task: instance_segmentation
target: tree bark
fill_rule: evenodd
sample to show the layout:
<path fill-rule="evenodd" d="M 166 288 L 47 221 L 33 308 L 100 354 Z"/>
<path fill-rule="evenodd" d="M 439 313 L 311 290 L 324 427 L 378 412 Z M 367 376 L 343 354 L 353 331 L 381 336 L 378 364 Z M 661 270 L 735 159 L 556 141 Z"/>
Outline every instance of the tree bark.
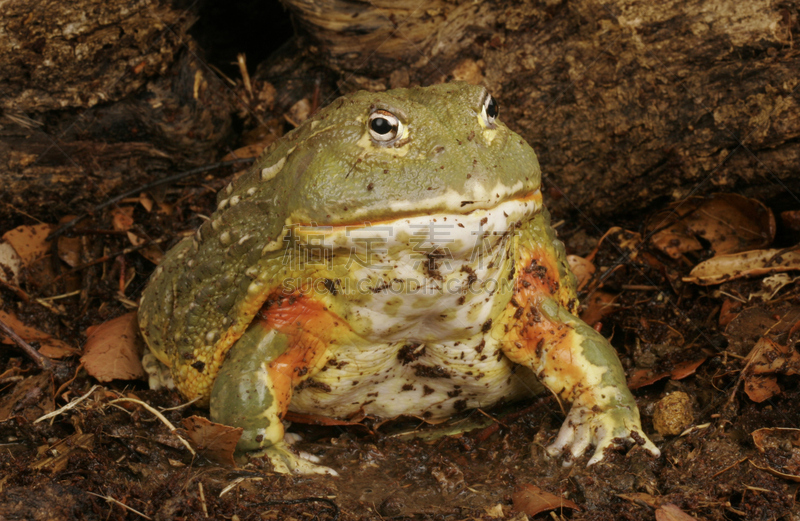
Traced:
<path fill-rule="evenodd" d="M 360 0 L 283 0 L 293 13 L 318 59 L 343 74 L 342 88 L 365 87 L 375 89 L 461 79 L 485 84 L 501 102 L 501 119 L 522 134 L 537 150 L 551 193 L 550 206 L 592 217 L 631 214 L 657 204 L 698 193 L 735 190 L 771 200 L 779 206 L 800 207 L 800 137 L 798 25 L 798 4 L 760 0 L 744 3 L 727 0 L 637 2 L 630 0 L 527 1 L 495 0 L 484 2 L 431 0 L 423 5 L 409 1 L 372 1 L 368 10 Z"/>
<path fill-rule="evenodd" d="M 98 203 L 109 196 L 184 167 L 215 160 L 224 141 L 230 135 L 233 104 L 229 91 L 202 60 L 202 55 L 186 32 L 194 19 L 191 13 L 174 9 L 168 3 L 151 0 L 80 0 L 65 3 L 46 0 L 11 0 L 0 4 L 0 108 L 0 165 L 6 167 L 0 170 L 0 216 L 18 215 L 20 208 L 41 217 L 48 212 L 57 215 L 79 212 L 75 202 Z"/>

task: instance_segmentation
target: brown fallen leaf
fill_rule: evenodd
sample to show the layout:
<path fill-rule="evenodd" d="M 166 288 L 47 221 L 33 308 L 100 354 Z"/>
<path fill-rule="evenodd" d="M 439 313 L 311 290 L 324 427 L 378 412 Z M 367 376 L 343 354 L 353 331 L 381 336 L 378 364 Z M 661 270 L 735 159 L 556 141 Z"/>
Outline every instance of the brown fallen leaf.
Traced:
<path fill-rule="evenodd" d="M 212 422 L 205 418 L 197 416 L 192 416 L 184 419 L 182 423 L 188 434 L 191 443 L 197 452 L 213 462 L 227 466 L 236 466 L 233 454 L 243 431 L 241 427 L 236 428 Z"/>
<path fill-rule="evenodd" d="M 592 251 L 586 258 L 587 261 L 592 262 L 603 244 L 606 240 L 612 240 L 616 245 L 615 250 L 621 250 L 620 253 L 626 253 L 632 259 L 636 259 L 639 252 L 642 241 L 640 233 L 627 230 L 620 227 L 613 227 L 608 229 L 604 235 L 600 238 Z"/>
<path fill-rule="evenodd" d="M 707 355 L 695 360 L 676 363 L 671 371 L 660 371 L 656 369 L 639 369 L 634 371 L 628 379 L 628 387 L 631 389 L 637 389 L 654 383 L 662 379 L 669 377 L 673 380 L 680 380 L 689 376 L 695 373 L 697 368 L 707 359 Z"/>
<path fill-rule="evenodd" d="M 719 317 L 719 327 L 725 327 L 738 316 L 738 314 L 742 307 L 742 303 L 740 301 L 728 298 L 725 298 L 721 306 Z"/>
<path fill-rule="evenodd" d="M 712 285 L 747 276 L 754 276 L 800 269 L 800 251 L 788 251 L 776 249 L 769 249 L 765 250 L 756 250 L 733 254 L 715 256 L 697 265 L 683 281 L 703 285 Z"/>
<path fill-rule="evenodd" d="M 581 319 L 589 325 L 593 326 L 602 319 L 616 310 L 614 303 L 618 296 L 601 290 L 593 292 L 590 298 L 583 302 L 585 309 L 580 315 Z"/>
<path fill-rule="evenodd" d="M 127 231 L 126 234 L 131 244 L 136 247 L 145 244 L 146 241 L 147 240 L 130 231 Z"/>
<path fill-rule="evenodd" d="M 780 215 L 783 225 L 789 229 L 796 232 L 800 232 L 800 210 L 792 210 L 790 211 L 785 211 L 780 213 Z"/>
<path fill-rule="evenodd" d="M 678 507 L 670 502 L 657 509 L 655 513 L 656 521 L 697 521 L 697 518 L 687 514 Z"/>
<path fill-rule="evenodd" d="M 772 376 L 764 376 L 752 375 L 746 378 L 744 388 L 745 392 L 752 401 L 756 403 L 760 403 L 780 393 L 781 389 L 777 382 L 777 378 Z"/>
<path fill-rule="evenodd" d="M 778 343 L 768 337 L 761 337 L 748 355 L 745 376 L 745 392 L 754 402 L 759 403 L 781 392 L 780 388 L 773 374 L 782 374 L 789 375 L 800 374 L 800 354 L 792 347 Z"/>
<path fill-rule="evenodd" d="M 6 282 L 10 282 L 16 285 L 19 284 L 19 276 L 22 265 L 22 260 L 11 244 L 0 241 L 0 279 Z"/>
<path fill-rule="evenodd" d="M 106 382 L 116 379 L 128 380 L 133 379 L 144 379 L 146 375 L 141 363 L 143 348 L 142 342 L 138 334 L 138 327 L 135 312 L 131 312 L 96 326 L 87 329 L 87 339 L 81 361 L 89 374 L 102 382 Z"/>
<path fill-rule="evenodd" d="M 251 158 L 255 158 L 261 155 L 261 154 L 270 143 L 274 141 L 274 139 L 268 139 L 243 146 L 225 155 L 221 161 L 227 161 L 235 159 Z"/>
<path fill-rule="evenodd" d="M 148 213 L 151 212 L 154 206 L 154 202 L 152 198 L 148 194 L 143 192 L 139 195 L 138 200 L 139 204 L 143 206 Z"/>
<path fill-rule="evenodd" d="M 587 284 L 596 270 L 594 264 L 590 261 L 582 257 L 575 255 L 567 255 L 567 261 L 572 272 L 576 276 L 577 282 L 577 289 L 580 290 Z"/>
<path fill-rule="evenodd" d="M 160 263 L 163 258 L 164 252 L 155 244 L 150 244 L 140 249 L 139 252 L 143 257 L 155 265 L 161 264 Z"/>
<path fill-rule="evenodd" d="M 753 374 L 779 373 L 789 375 L 800 374 L 800 354 L 793 347 L 778 343 L 768 337 L 762 337 L 756 344 L 748 357 L 748 364 Z"/>
<path fill-rule="evenodd" d="M 743 309 L 738 313 L 725 329 L 723 333 L 728 341 L 728 351 L 739 356 L 749 356 L 754 346 L 763 335 L 768 334 L 772 336 L 780 335 L 787 331 L 792 324 L 785 323 L 793 320 L 795 314 L 800 318 L 800 307 L 793 308 L 793 313 L 787 313 L 787 318 L 785 322 L 782 317 L 777 317 L 774 312 L 767 309 L 761 305 L 757 305 Z"/>
<path fill-rule="evenodd" d="M 751 433 L 756 448 L 770 459 L 768 467 L 762 467 L 750 462 L 758 468 L 792 481 L 800 482 L 800 429 L 790 428 L 762 428 Z M 773 462 L 779 462 L 781 468 L 776 468 Z"/>
<path fill-rule="evenodd" d="M 761 284 L 762 288 L 758 291 L 750 293 L 747 300 L 752 301 L 757 298 L 765 302 L 771 301 L 778 293 L 781 289 L 791 284 L 800 279 L 800 277 L 793 277 L 786 273 L 777 273 L 761 279 Z"/>
<path fill-rule="evenodd" d="M 704 239 L 718 255 L 762 248 L 770 244 L 774 238 L 776 226 L 774 216 L 769 208 L 756 200 L 729 193 L 721 193 L 705 197 L 694 197 L 674 203 L 667 209 L 654 215 L 648 222 L 647 231 L 654 232 L 651 239 L 655 246 L 671 257 L 677 259 L 684 253 L 704 249 L 698 238 Z"/>
<path fill-rule="evenodd" d="M 74 355 L 80 354 L 79 350 L 45 332 L 38 330 L 23 323 L 13 314 L 0 310 L 0 319 L 24 340 L 29 343 L 38 342 L 39 346 L 38 350 L 41 354 L 50 358 L 58 359 Z M 0 332 L 0 342 L 4 344 L 13 345 L 13 341 Z"/>
<path fill-rule="evenodd" d="M 24 265 L 28 266 L 34 261 L 44 256 L 48 253 L 51 244 L 45 239 L 55 227 L 49 224 L 40 224 L 38 225 L 26 225 L 15 228 L 5 233 L 2 238 L 14 248 Z"/>
<path fill-rule="evenodd" d="M 60 235 L 57 240 L 57 254 L 59 258 L 69 266 L 73 268 L 81 264 L 81 256 L 83 248 L 83 241 L 81 237 L 69 237 L 65 235 Z M 78 216 L 72 215 L 65 215 L 59 219 L 59 225 L 65 224 L 75 219 Z M 82 225 L 79 222 L 78 226 Z"/>
<path fill-rule="evenodd" d="M 564 508 L 568 508 L 578 510 L 582 508 L 570 500 L 555 495 L 543 490 L 539 487 L 531 484 L 524 484 L 521 489 L 512 494 L 512 498 L 514 510 L 524 513 L 529 516 L 533 516 L 543 511 Z"/>
<path fill-rule="evenodd" d="M 128 231 L 133 226 L 134 222 L 133 214 L 134 210 L 134 206 L 122 206 L 111 209 L 111 213 L 113 230 L 118 231 Z"/>

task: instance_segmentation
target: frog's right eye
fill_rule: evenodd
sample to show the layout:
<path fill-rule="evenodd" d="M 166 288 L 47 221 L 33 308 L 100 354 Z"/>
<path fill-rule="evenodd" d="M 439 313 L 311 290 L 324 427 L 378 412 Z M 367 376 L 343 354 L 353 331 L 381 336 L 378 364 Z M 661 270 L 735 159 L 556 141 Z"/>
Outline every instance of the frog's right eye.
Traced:
<path fill-rule="evenodd" d="M 389 144 L 399 137 L 403 135 L 403 125 L 397 117 L 388 111 L 379 109 L 371 113 L 369 117 L 368 126 L 371 137 L 376 142 L 383 144 Z"/>

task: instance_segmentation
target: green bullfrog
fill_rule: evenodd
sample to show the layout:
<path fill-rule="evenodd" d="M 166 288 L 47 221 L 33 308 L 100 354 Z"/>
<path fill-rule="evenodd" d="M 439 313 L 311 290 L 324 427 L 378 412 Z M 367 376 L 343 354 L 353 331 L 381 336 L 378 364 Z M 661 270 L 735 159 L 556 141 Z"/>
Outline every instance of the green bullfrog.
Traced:
<path fill-rule="evenodd" d="M 499 120 L 498 103 L 483 87 L 451 82 L 430 87 L 354 93 L 339 98 L 267 149 L 247 172 L 218 193 L 217 209 L 206 223 L 167 252 L 145 289 L 138 314 L 141 330 L 152 354 L 169 368 L 174 384 L 184 396 L 210 408 L 211 420 L 244 429 L 236 450 L 266 453 L 279 471 L 304 473 L 326 470 L 294 454 L 283 437 L 286 411 L 344 419 L 364 415 L 387 419 L 405 415 L 435 419 L 548 390 L 572 406 L 548 453 L 570 461 L 595 446 L 589 465 L 600 461 L 609 447 L 633 443 L 657 457 L 660 452 L 642 431 L 638 410 L 616 353 L 605 338 L 578 318 L 575 282 L 542 201 L 540 167 L 532 147 Z"/>

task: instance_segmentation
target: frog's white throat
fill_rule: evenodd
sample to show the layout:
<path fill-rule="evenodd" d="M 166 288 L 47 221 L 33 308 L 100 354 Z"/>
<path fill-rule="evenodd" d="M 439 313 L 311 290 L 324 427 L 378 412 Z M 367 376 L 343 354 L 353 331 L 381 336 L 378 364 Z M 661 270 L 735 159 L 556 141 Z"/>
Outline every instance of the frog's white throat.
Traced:
<path fill-rule="evenodd" d="M 442 417 L 466 408 L 489 406 L 501 399 L 533 394 L 538 385 L 531 370 L 515 366 L 502 354 L 500 340 L 491 333 L 491 324 L 497 321 L 513 294 L 514 264 L 518 225 L 534 217 L 541 209 L 540 198 L 507 201 L 490 210 L 477 210 L 467 214 L 439 214 L 399 219 L 388 225 L 367 226 L 324 237 L 336 245 L 337 255 L 359 255 L 362 261 L 369 255 L 370 263 L 352 261 L 345 279 L 337 280 L 337 295 L 328 295 L 331 309 L 335 309 L 363 341 L 338 343 L 324 369 L 312 376 L 309 385 L 296 393 L 290 409 L 300 412 L 346 417 L 359 411 L 385 418 L 404 414 Z"/>
<path fill-rule="evenodd" d="M 294 230 L 305 248 L 327 248 L 339 264 L 346 263 L 346 277 L 335 279 L 338 303 L 345 299 L 344 317 L 360 336 L 374 342 L 401 341 L 427 342 L 463 338 L 466 329 L 479 327 L 509 301 L 513 288 L 513 260 L 511 256 L 520 226 L 541 211 L 541 199 L 538 193 L 524 199 L 506 201 L 491 209 L 480 209 L 464 214 L 438 214 L 408 217 L 373 225 L 365 224 L 352 227 L 307 227 Z M 290 281 L 295 288 L 306 286 L 308 281 Z M 310 257 L 299 254 L 302 260 Z"/>

